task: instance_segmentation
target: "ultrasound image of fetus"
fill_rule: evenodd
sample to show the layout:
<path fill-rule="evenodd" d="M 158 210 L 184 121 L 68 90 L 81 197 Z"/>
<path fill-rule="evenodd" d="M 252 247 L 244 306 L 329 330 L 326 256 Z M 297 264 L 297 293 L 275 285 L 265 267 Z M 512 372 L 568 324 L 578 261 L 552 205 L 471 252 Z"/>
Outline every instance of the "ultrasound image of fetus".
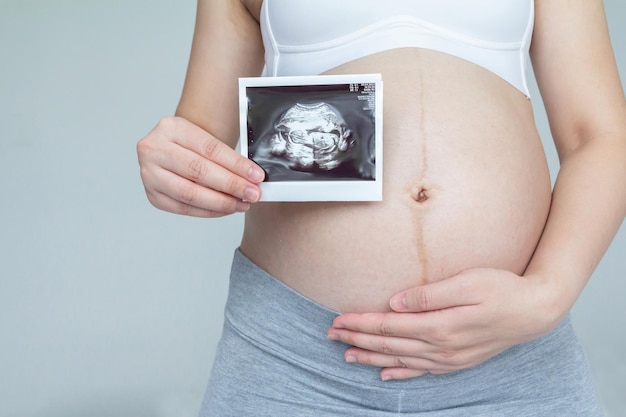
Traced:
<path fill-rule="evenodd" d="M 326 103 L 320 102 L 309 104 L 302 104 L 298 103 L 288 109 L 275 125 L 275 131 L 270 140 L 270 152 L 274 155 L 281 156 L 287 159 L 291 169 L 302 171 L 322 170 L 329 171 L 339 167 L 354 143 L 351 139 L 351 133 L 337 109 Z"/>
<path fill-rule="evenodd" d="M 375 181 L 376 160 L 375 114 L 371 105 L 360 97 L 366 97 L 361 90 L 348 90 L 345 85 L 331 86 L 304 86 L 248 88 L 247 135 L 247 155 L 265 170 L 267 182 L 296 181 Z"/>

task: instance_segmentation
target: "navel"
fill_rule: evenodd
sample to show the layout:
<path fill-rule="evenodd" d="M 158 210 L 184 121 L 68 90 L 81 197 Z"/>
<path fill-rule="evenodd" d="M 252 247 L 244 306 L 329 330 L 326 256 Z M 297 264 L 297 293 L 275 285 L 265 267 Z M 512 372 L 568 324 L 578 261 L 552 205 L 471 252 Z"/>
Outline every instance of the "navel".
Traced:
<path fill-rule="evenodd" d="M 415 201 L 419 203 L 422 203 L 426 201 L 429 197 L 426 190 L 422 188 L 420 188 L 416 193 L 416 194 L 412 196 Z"/>
<path fill-rule="evenodd" d="M 413 187 L 411 191 L 410 192 L 410 196 L 415 202 L 420 203 L 425 203 L 430 197 L 429 189 L 428 191 L 424 186 L 420 185 L 419 185 L 414 187 Z"/>

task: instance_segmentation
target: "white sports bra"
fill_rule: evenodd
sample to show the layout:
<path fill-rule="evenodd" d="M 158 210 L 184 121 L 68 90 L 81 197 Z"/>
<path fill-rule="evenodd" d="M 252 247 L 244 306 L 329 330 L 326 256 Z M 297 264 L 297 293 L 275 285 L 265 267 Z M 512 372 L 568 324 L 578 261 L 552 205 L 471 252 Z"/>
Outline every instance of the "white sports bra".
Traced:
<path fill-rule="evenodd" d="M 273 0 L 263 0 L 260 24 L 265 46 L 266 76 L 307 75 L 319 74 L 344 63 L 378 52 L 403 47 L 426 48 L 450 54 L 479 65 L 493 72 L 529 96 L 526 75 L 528 57 L 534 22 L 534 0 Z"/>

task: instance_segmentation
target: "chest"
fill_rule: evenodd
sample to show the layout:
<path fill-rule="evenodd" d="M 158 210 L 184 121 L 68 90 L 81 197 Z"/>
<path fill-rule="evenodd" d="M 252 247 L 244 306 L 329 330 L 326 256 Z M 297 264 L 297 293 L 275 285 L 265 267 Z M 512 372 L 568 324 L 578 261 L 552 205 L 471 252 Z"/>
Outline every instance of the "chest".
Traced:
<path fill-rule="evenodd" d="M 329 42 L 368 27 L 383 23 L 391 24 L 399 19 L 410 19 L 418 23 L 423 27 L 456 34 L 461 37 L 478 41 L 506 43 L 507 42 L 519 42 L 526 32 L 531 16 L 533 0 L 347 0 L 249 0 L 256 5 L 263 4 L 261 16 L 271 24 L 273 36 L 278 43 L 284 45 L 309 45 Z"/>

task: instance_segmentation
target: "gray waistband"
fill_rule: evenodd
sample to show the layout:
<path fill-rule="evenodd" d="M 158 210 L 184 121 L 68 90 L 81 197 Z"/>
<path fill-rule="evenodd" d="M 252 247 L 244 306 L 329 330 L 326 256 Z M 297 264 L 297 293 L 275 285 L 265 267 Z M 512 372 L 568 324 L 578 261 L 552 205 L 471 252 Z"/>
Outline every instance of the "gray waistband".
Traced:
<path fill-rule="evenodd" d="M 411 389 L 422 389 L 460 382 L 470 378 L 481 378 L 532 363 L 542 355 L 533 351 L 544 344 L 561 345 L 575 340 L 569 317 L 548 335 L 534 341 L 513 347 L 477 367 L 445 375 L 427 375 L 404 382 L 400 381 L 382 382 L 379 377 L 380 369 L 362 365 L 345 363 L 343 355 L 347 345 L 326 339 L 326 333 L 337 313 L 299 294 L 258 267 L 237 250 L 233 261 L 229 294 L 225 314 L 225 318 L 234 329 L 251 342 L 287 360 L 328 377 L 377 386 L 381 388 L 398 388 L 397 384 L 408 384 Z"/>

